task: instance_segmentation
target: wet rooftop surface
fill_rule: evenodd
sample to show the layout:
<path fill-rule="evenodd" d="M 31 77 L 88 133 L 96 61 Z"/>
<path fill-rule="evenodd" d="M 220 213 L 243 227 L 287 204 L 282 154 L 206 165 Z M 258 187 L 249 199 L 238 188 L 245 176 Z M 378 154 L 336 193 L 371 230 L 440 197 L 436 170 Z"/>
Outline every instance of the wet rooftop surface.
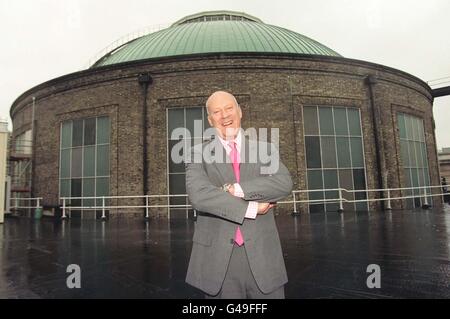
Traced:
<path fill-rule="evenodd" d="M 137 219 L 83 220 L 72 219 L 64 222 L 52 219 L 33 220 L 26 218 L 7 218 L 0 228 L 0 298 L 204 298 L 202 293 L 184 282 L 191 246 L 194 222 L 182 213 L 170 219 L 152 219 L 147 222 Z M 354 212 L 302 215 L 296 217 L 280 213 L 276 218 L 284 251 L 289 280 L 286 289 L 286 298 L 450 298 L 450 209 L 437 211 L 433 210 L 378 212 Z M 66 287 L 67 267 L 70 263 L 81 266 L 81 289 L 70 289 Z M 366 268 L 370 263 L 379 265 L 381 272 L 381 288 L 368 289 L 366 282 L 369 275 Z"/>

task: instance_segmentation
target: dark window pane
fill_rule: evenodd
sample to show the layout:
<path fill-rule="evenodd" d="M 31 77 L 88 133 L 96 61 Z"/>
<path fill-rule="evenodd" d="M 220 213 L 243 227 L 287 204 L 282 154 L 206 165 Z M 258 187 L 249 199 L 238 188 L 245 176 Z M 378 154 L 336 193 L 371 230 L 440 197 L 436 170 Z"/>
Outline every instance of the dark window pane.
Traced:
<path fill-rule="evenodd" d="M 403 165 L 405 168 L 410 166 L 409 154 L 408 149 L 408 142 L 405 140 L 400 140 L 401 153 L 402 161 Z"/>
<path fill-rule="evenodd" d="M 411 172 L 412 171 L 408 168 L 403 170 L 404 173 L 405 185 L 404 187 L 409 188 L 407 187 L 412 187 Z M 411 198 L 409 198 L 407 199 L 406 200 L 406 207 L 409 208 L 414 208 L 413 201 Z M 404 190 L 402 191 L 405 197 L 406 196 L 410 196 L 414 193 L 413 192 L 412 190 Z"/>
<path fill-rule="evenodd" d="M 414 188 L 414 194 L 417 195 L 419 194 L 419 190 L 417 189 L 415 188 L 417 187 L 419 186 L 418 173 L 416 168 L 412 168 L 411 171 L 412 188 L 413 186 Z"/>
<path fill-rule="evenodd" d="M 411 167 L 417 167 L 417 163 L 415 147 L 415 143 L 412 141 L 410 141 L 408 142 L 409 146 L 410 164 Z"/>
<path fill-rule="evenodd" d="M 320 130 L 320 134 L 323 135 L 334 135 L 333 115 L 332 108 L 330 107 L 319 107 L 319 112 Z"/>
<path fill-rule="evenodd" d="M 316 107 L 304 107 L 303 110 L 304 122 L 303 120 L 304 125 L 305 135 L 319 135 L 317 109 Z"/>
<path fill-rule="evenodd" d="M 72 147 L 81 146 L 83 142 L 83 120 L 74 120 L 73 123 L 72 143 Z"/>
<path fill-rule="evenodd" d="M 185 183 L 185 174 L 170 174 L 169 177 L 169 188 L 170 194 L 186 194 Z"/>
<path fill-rule="evenodd" d="M 64 149 L 66 150 L 61 150 L 61 162 L 60 177 L 62 178 L 66 178 L 70 177 L 71 153 L 71 149 Z"/>
<path fill-rule="evenodd" d="M 169 174 L 169 192 L 174 195 L 177 194 L 186 194 L 185 183 L 185 174 Z M 182 196 L 178 197 L 179 196 L 175 197 L 171 197 L 170 200 L 170 205 L 185 205 L 187 200 L 187 197 Z"/>
<path fill-rule="evenodd" d="M 350 156 L 349 142 L 349 138 L 345 137 L 337 137 L 336 140 L 337 151 L 338 157 L 338 167 L 341 168 L 346 168 L 351 167 Z"/>
<path fill-rule="evenodd" d="M 405 171 L 404 172 L 405 184 L 406 182 L 405 187 L 411 187 L 412 185 L 410 173 L 410 169 L 408 168 L 403 170 Z"/>
<path fill-rule="evenodd" d="M 399 113 L 397 116 L 397 119 L 399 131 L 399 137 L 403 139 L 407 138 L 406 137 L 406 130 L 405 119 L 403 115 L 404 114 Z"/>
<path fill-rule="evenodd" d="M 422 159 L 422 160 L 424 167 L 428 168 L 428 159 L 426 150 L 426 146 L 423 142 L 421 149 L 422 155 L 421 153 Z"/>
<path fill-rule="evenodd" d="M 420 168 L 417 170 L 418 176 L 419 186 L 425 186 L 424 175 L 424 169 Z M 424 190 L 422 188 L 419 192 L 423 194 Z"/>
<path fill-rule="evenodd" d="M 343 170 L 339 170 L 339 178 L 340 188 L 342 188 L 349 191 L 354 189 L 353 188 L 353 182 L 352 171 L 349 169 L 341 169 Z M 354 200 L 354 194 L 351 192 L 347 192 L 343 190 L 342 193 L 343 198 L 350 201 Z M 344 210 L 354 210 L 354 205 L 355 204 L 351 203 L 344 202 Z"/>
<path fill-rule="evenodd" d="M 424 166 L 423 162 L 422 151 L 421 151 L 424 144 L 420 142 L 415 142 L 415 149 L 416 153 L 417 165 L 420 169 L 421 168 Z"/>
<path fill-rule="evenodd" d="M 348 129 L 347 120 L 346 109 L 344 108 L 334 108 L 334 115 L 335 129 L 336 135 L 348 135 Z"/>
<path fill-rule="evenodd" d="M 185 169 L 184 162 L 182 161 L 184 154 L 184 153 L 187 149 L 188 145 L 186 143 L 191 141 L 187 140 L 169 140 L 169 173 L 181 173 L 185 171 Z"/>
<path fill-rule="evenodd" d="M 333 137 L 321 137 L 322 156 L 323 160 L 323 167 L 326 168 L 336 168 L 337 166 L 336 155 L 335 138 Z"/>
<path fill-rule="evenodd" d="M 355 190 L 364 190 L 366 189 L 365 180 L 364 170 L 362 169 L 353 169 L 353 174 L 354 184 Z M 358 210 L 367 210 L 367 204 L 364 200 L 364 202 L 356 202 L 355 205 L 355 209 Z M 362 192 L 355 192 L 355 200 L 361 200 L 366 199 L 366 192 L 364 191 Z"/>
<path fill-rule="evenodd" d="M 74 197 L 81 197 L 82 193 L 81 194 L 82 186 L 82 179 L 72 179 L 71 182 L 71 196 Z"/>
<path fill-rule="evenodd" d="M 96 140 L 96 118 L 89 118 L 84 121 L 84 145 L 94 145 Z"/>
<path fill-rule="evenodd" d="M 96 197 L 107 196 L 109 196 L 109 178 L 105 177 L 106 178 L 97 178 L 96 181 Z M 97 206 L 101 206 L 102 204 L 102 199 L 97 199 Z M 107 199 L 105 199 L 105 205 L 109 205 L 107 204 L 109 203 Z"/>
<path fill-rule="evenodd" d="M 353 175 L 354 185 L 354 189 L 357 190 L 366 189 L 364 169 L 353 169 Z"/>
<path fill-rule="evenodd" d="M 81 177 L 82 175 L 82 148 L 80 147 L 76 148 L 73 148 L 72 151 L 71 167 L 72 165 L 71 173 L 72 171 L 71 177 Z"/>
<path fill-rule="evenodd" d="M 97 144 L 109 144 L 110 134 L 110 122 L 109 117 L 101 117 L 97 118 L 97 133 L 96 131 L 97 139 Z"/>
<path fill-rule="evenodd" d="M 424 171 L 425 181 L 425 185 L 423 186 L 428 186 L 430 185 L 430 181 L 428 168 L 425 168 Z"/>
<path fill-rule="evenodd" d="M 72 121 L 67 121 L 62 124 L 61 141 L 61 148 L 68 148 L 72 146 Z"/>
<path fill-rule="evenodd" d="M 97 181 L 96 190 L 96 196 L 108 196 L 109 194 L 109 178 L 97 178 L 96 181 Z"/>
<path fill-rule="evenodd" d="M 174 109 L 169 109 L 168 112 L 168 138 L 170 139 L 171 137 L 172 131 L 177 128 L 183 128 L 185 127 L 184 118 L 184 108 L 178 108 Z"/>
<path fill-rule="evenodd" d="M 321 213 L 325 212 L 325 209 L 324 204 L 311 204 L 310 203 L 309 208 L 310 213 Z"/>
<path fill-rule="evenodd" d="M 109 145 L 98 145 L 97 148 L 97 176 L 109 176 Z"/>
<path fill-rule="evenodd" d="M 83 176 L 95 176 L 95 146 L 89 146 L 84 148 L 84 153 L 83 158 L 84 156 L 83 169 Z"/>
<path fill-rule="evenodd" d="M 349 125 L 349 129 L 350 135 L 357 136 L 361 136 L 360 120 L 359 113 L 359 109 L 347 108 L 348 121 Z"/>
<path fill-rule="evenodd" d="M 202 108 L 198 107 L 199 108 L 186 108 L 186 127 L 190 133 L 191 138 L 192 137 L 202 137 L 203 133 Z"/>
<path fill-rule="evenodd" d="M 339 187 L 338 185 L 338 181 L 337 170 L 325 170 L 323 171 L 324 183 L 324 189 L 335 189 Z M 339 191 L 325 191 L 325 198 L 328 199 L 338 199 L 339 197 Z M 338 202 L 334 203 L 333 202 L 330 202 L 326 203 L 326 210 L 327 212 L 332 211 L 337 211 L 339 207 Z"/>
<path fill-rule="evenodd" d="M 319 137 L 306 136 L 305 139 L 306 154 L 307 160 L 307 168 L 320 168 L 321 166 L 320 145 L 320 141 Z"/>
<path fill-rule="evenodd" d="M 324 182 L 324 189 L 332 189 L 337 188 L 339 187 L 338 183 L 337 170 L 323 170 Z M 330 196 L 326 197 L 329 198 L 329 197 Z"/>
<path fill-rule="evenodd" d="M 355 209 L 358 211 L 367 211 L 368 209 L 368 205 L 366 201 L 362 201 L 364 202 L 356 202 L 355 205 Z M 365 199 L 366 197 L 366 193 L 364 192 L 360 192 L 359 196 L 361 197 L 358 199 Z"/>
<path fill-rule="evenodd" d="M 352 167 L 364 167 L 363 155 L 362 142 L 362 138 L 358 137 L 351 137 L 350 140 L 351 145 L 351 149 Z"/>
<path fill-rule="evenodd" d="M 69 179 L 64 179 L 60 180 L 60 197 L 70 197 L 71 195 L 71 188 L 70 190 L 71 184 L 71 180 Z"/>
<path fill-rule="evenodd" d="M 82 187 L 81 183 L 81 179 L 72 179 L 71 182 L 71 197 L 81 197 L 81 187 Z M 81 206 L 81 199 L 77 199 L 71 199 L 70 201 L 70 205 L 73 206 Z"/>
<path fill-rule="evenodd" d="M 420 124 L 419 119 L 415 117 L 411 117 L 412 124 L 413 130 L 413 140 L 415 141 L 419 141 L 419 126 Z"/>
<path fill-rule="evenodd" d="M 413 138 L 414 133 L 413 132 L 413 127 L 412 120 L 411 116 L 405 115 L 405 119 L 407 135 L 407 139 L 408 139 L 412 140 Z"/>
<path fill-rule="evenodd" d="M 95 196 L 95 179 L 93 178 L 86 178 L 84 179 L 83 180 L 83 190 L 82 188 L 83 197 L 91 197 Z M 94 199 L 83 199 L 83 206 L 93 206 L 94 204 Z"/>
<path fill-rule="evenodd" d="M 307 172 L 308 184 L 308 190 L 320 189 L 321 190 L 323 189 L 322 171 L 320 170 L 308 170 Z M 315 191 L 313 192 L 308 192 L 309 200 L 315 200 L 322 199 L 324 198 L 323 193 L 323 191 Z"/>
<path fill-rule="evenodd" d="M 207 107 L 203 108 L 203 120 L 204 130 L 205 130 L 210 127 L 212 127 L 209 124 L 208 120 L 208 116 L 206 108 Z"/>

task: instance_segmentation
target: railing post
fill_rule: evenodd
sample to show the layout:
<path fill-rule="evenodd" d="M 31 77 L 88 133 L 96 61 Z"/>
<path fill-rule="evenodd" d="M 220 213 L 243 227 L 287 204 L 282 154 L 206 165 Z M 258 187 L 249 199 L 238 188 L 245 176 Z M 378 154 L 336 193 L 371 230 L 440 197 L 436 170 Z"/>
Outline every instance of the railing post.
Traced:
<path fill-rule="evenodd" d="M 342 190 L 343 189 L 339 188 L 339 206 L 338 213 L 342 213 L 344 211 L 343 204 Z"/>
<path fill-rule="evenodd" d="M 102 218 L 101 216 L 102 221 L 105 221 L 106 220 L 105 207 L 105 198 L 106 197 L 102 196 Z"/>
<path fill-rule="evenodd" d="M 429 209 L 430 207 L 429 203 L 428 202 L 426 188 L 423 188 L 424 197 L 424 201 L 422 207 L 422 209 Z"/>
<path fill-rule="evenodd" d="M 390 191 L 391 190 L 387 189 L 387 203 L 385 209 L 388 210 L 392 210 L 391 203 L 390 195 Z"/>
<path fill-rule="evenodd" d="M 36 208 L 40 208 L 40 198 L 37 198 L 37 201 Z"/>
<path fill-rule="evenodd" d="M 149 195 L 145 195 L 146 197 L 146 212 L 145 219 L 148 220 L 149 218 Z"/>
<path fill-rule="evenodd" d="M 297 208 L 296 198 L 295 191 L 292 191 L 294 205 L 294 209 L 292 215 L 295 216 L 299 215 L 299 211 L 298 213 Z"/>
<path fill-rule="evenodd" d="M 63 220 L 67 219 L 66 212 L 66 200 L 65 198 L 61 198 L 63 199 L 62 215 L 61 219 L 62 218 Z"/>

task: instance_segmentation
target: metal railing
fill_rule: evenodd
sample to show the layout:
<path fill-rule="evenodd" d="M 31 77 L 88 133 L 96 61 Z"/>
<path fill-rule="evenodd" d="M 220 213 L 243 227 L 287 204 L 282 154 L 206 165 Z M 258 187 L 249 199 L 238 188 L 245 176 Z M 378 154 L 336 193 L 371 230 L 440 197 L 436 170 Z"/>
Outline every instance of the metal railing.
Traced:
<path fill-rule="evenodd" d="M 431 186 L 411 187 L 399 188 L 377 189 L 348 190 L 344 188 L 308 190 L 298 190 L 292 191 L 293 201 L 282 201 L 277 204 L 294 204 L 294 214 L 298 213 L 297 208 L 297 203 L 339 203 L 339 211 L 344 211 L 343 203 L 346 202 L 348 203 L 386 201 L 386 209 L 392 209 L 391 201 L 396 200 L 420 198 L 423 202 L 423 207 L 427 209 L 430 205 L 428 201 L 428 197 L 437 196 L 443 196 L 447 194 L 442 192 L 432 194 L 431 189 L 436 188 L 442 189 L 442 184 L 437 186 Z M 310 200 L 311 199 L 299 200 L 296 199 L 296 194 L 302 193 L 319 192 L 332 192 L 330 191 L 338 192 L 339 198 Z M 382 197 L 386 193 L 385 197 L 373 198 L 359 199 L 351 200 L 344 198 L 343 194 L 344 192 L 349 193 L 362 193 L 379 192 Z M 418 189 L 419 194 L 391 197 L 391 192 L 396 191 L 413 191 Z"/>
<path fill-rule="evenodd" d="M 149 217 L 149 210 L 152 208 L 192 208 L 192 206 L 188 204 L 175 205 L 173 204 L 150 204 L 151 199 L 158 199 L 165 198 L 168 200 L 171 198 L 178 198 L 183 197 L 187 199 L 188 195 L 186 194 L 180 194 L 178 195 L 145 195 L 123 196 L 111 196 L 89 197 L 61 197 L 59 201 L 62 201 L 62 218 L 65 219 L 68 217 L 66 211 L 77 210 L 101 210 L 102 214 L 101 218 L 106 220 L 106 210 L 111 209 L 145 208 L 146 211 L 145 216 L 147 220 Z M 110 205 L 105 202 L 110 199 L 145 199 L 145 205 Z M 68 204 L 73 200 L 94 200 L 94 205 L 80 206 L 75 206 Z M 101 200 L 101 205 L 97 205 L 97 200 Z M 168 210 L 168 218 L 170 218 L 170 210 Z M 188 212 L 186 212 L 186 216 L 188 216 Z"/>
<path fill-rule="evenodd" d="M 10 202 L 14 204 L 9 205 L 11 210 L 23 209 L 42 208 L 41 203 L 41 202 L 43 198 L 41 197 L 38 197 L 34 198 L 10 198 Z M 24 206 L 19 205 L 19 201 L 20 202 L 23 201 L 27 203 L 30 205 Z M 31 205 L 33 201 L 37 201 L 35 205 Z"/>
<path fill-rule="evenodd" d="M 430 208 L 429 198 L 437 196 L 442 196 L 450 194 L 442 192 L 443 185 L 437 186 L 406 187 L 402 188 L 376 189 L 348 190 L 344 188 L 306 190 L 294 190 L 291 194 L 291 200 L 283 201 L 279 201 L 276 205 L 284 205 L 293 204 L 293 214 L 298 214 L 298 204 L 339 203 L 339 212 L 344 212 L 344 203 L 373 202 L 386 202 L 385 209 L 392 210 L 392 201 L 396 200 L 413 199 L 421 198 L 422 208 Z M 150 209 L 155 208 L 168 208 L 168 218 L 170 218 L 170 209 L 174 209 L 179 208 L 186 209 L 186 217 L 188 217 L 189 211 L 192 207 L 188 202 L 188 194 L 179 194 L 177 195 L 145 195 L 123 196 L 103 196 L 81 197 L 61 197 L 60 200 L 62 212 L 62 218 L 65 219 L 70 215 L 72 210 L 87 210 L 102 211 L 101 218 L 106 220 L 106 211 L 112 209 L 127 209 L 134 208 L 145 209 L 145 217 L 147 220 L 150 216 Z M 24 209 L 41 208 L 42 197 L 34 198 L 11 198 L 11 210 L 16 209 Z M 333 192 L 338 194 L 338 198 L 309 199 L 309 198 L 302 199 L 298 196 L 305 193 L 304 197 L 309 197 L 309 193 L 315 192 Z M 349 194 L 362 193 L 378 193 L 380 197 L 376 197 L 361 199 L 348 199 L 344 197 L 345 193 Z M 124 203 L 114 205 L 109 202 L 112 200 L 134 200 L 141 200 L 141 204 L 128 204 Z M 186 204 L 169 204 L 170 198 L 186 198 Z M 80 200 L 81 202 L 92 201 L 93 205 L 74 205 L 73 201 Z M 392 196 L 392 192 L 401 192 L 416 193 L 397 196 Z M 18 205 L 22 201 L 29 203 L 28 205 Z M 433 194 L 432 189 L 441 189 Z M 168 204 L 162 204 L 160 200 L 165 200 Z M 158 199 L 158 203 L 151 202 Z M 197 213 L 194 209 L 194 217 Z M 35 201 L 34 205 L 30 204 Z"/>

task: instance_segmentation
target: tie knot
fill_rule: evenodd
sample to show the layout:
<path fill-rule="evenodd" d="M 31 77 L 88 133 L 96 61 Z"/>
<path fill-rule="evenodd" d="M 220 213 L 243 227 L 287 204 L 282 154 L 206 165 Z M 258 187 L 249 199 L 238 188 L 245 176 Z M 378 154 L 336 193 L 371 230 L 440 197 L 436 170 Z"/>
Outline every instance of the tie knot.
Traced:
<path fill-rule="evenodd" d="M 230 147 L 235 150 L 237 149 L 236 144 L 236 142 L 234 141 L 230 141 L 229 144 Z"/>

